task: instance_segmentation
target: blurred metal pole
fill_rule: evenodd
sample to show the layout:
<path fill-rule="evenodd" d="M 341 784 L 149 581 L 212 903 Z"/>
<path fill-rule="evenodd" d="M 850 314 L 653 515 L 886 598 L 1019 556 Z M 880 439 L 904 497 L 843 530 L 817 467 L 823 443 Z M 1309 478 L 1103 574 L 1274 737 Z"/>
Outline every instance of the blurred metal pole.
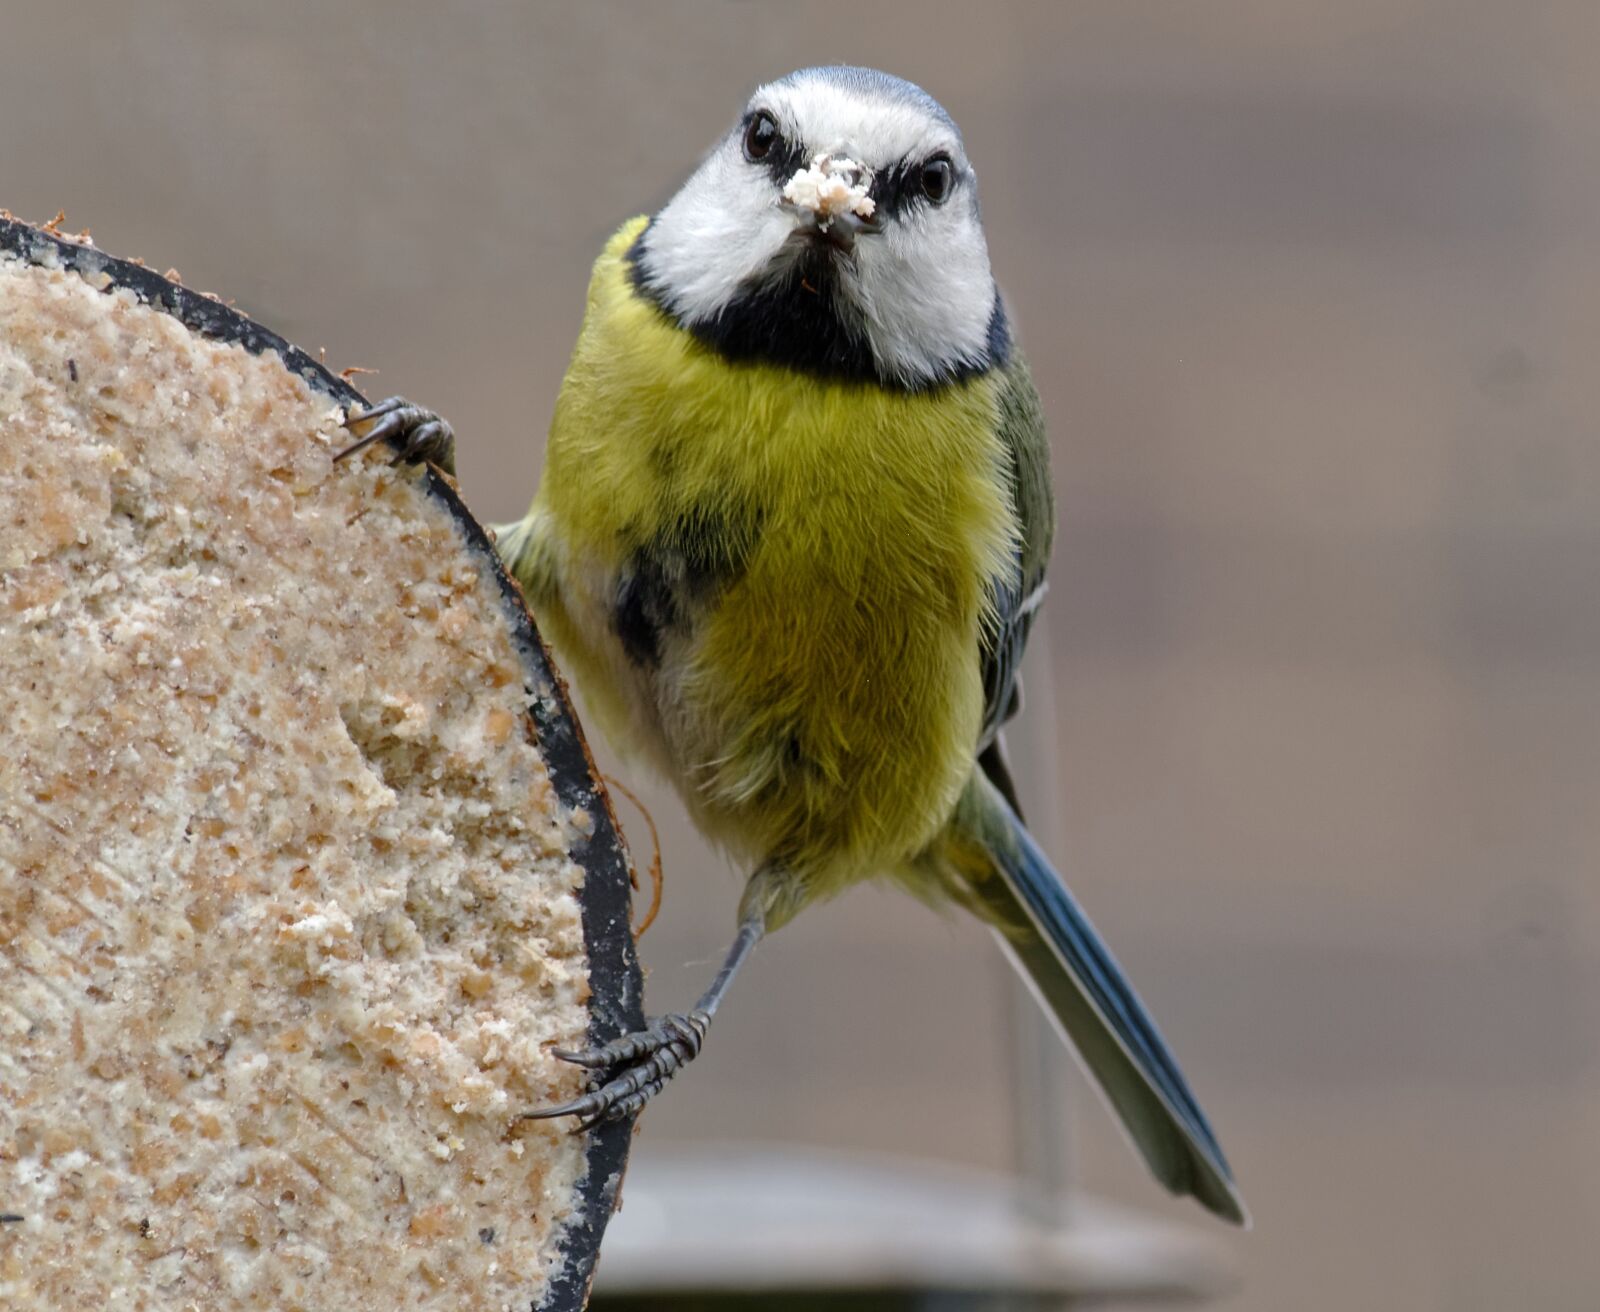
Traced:
<path fill-rule="evenodd" d="M 1014 1113 L 1014 1161 L 1023 1213 L 1043 1226 L 1063 1225 L 1070 1209 L 1072 1162 L 1068 1116 L 1071 1059 L 1053 1023 L 1047 1018 L 1026 983 L 1012 970 L 1008 993 Z M 1067 857 L 1061 816 L 1062 774 L 1049 623 L 1041 621 L 1033 628 L 1024 669 L 1025 712 L 1014 720 L 1005 737 L 1029 827 L 1059 870 Z"/>

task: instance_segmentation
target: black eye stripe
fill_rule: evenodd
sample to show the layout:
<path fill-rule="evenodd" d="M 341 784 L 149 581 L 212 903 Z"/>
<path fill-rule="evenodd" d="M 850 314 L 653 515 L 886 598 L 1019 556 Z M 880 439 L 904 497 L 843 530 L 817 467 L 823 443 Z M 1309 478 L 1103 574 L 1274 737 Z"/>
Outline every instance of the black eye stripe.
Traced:
<path fill-rule="evenodd" d="M 869 193 L 882 217 L 891 217 L 905 212 L 915 205 L 941 205 L 947 202 L 968 176 L 968 170 L 954 161 L 945 151 L 939 150 L 926 157 L 902 159 L 891 168 L 876 173 Z M 789 139 L 770 110 L 754 109 L 741 118 L 737 131 L 747 162 L 764 167 L 780 189 L 810 163 L 810 153 L 803 143 Z M 752 124 L 761 116 L 771 119 L 778 129 L 766 154 L 752 159 L 745 145 Z M 923 185 L 923 171 L 931 162 L 942 159 L 948 163 L 951 171 L 944 195 L 936 201 L 931 201 Z"/>
<path fill-rule="evenodd" d="M 892 168 L 877 173 L 869 193 L 884 217 L 892 217 L 906 212 L 916 205 L 931 205 L 922 185 L 922 171 L 933 158 L 950 158 L 942 153 L 927 158 L 903 159 Z M 942 203 L 947 203 L 966 178 L 967 170 L 952 160 L 950 182 Z"/>
<path fill-rule="evenodd" d="M 790 142 L 785 139 L 782 148 L 774 150 L 767 161 L 774 180 L 781 186 L 789 181 L 797 171 L 806 167 L 809 161 L 807 151 L 800 142 Z"/>

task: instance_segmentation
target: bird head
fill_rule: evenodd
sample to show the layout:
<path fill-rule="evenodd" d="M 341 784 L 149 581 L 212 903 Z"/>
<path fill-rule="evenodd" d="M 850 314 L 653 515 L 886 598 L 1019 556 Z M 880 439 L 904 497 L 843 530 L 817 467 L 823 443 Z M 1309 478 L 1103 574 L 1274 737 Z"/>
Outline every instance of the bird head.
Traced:
<path fill-rule="evenodd" d="M 878 71 L 847 67 L 805 69 L 757 89 L 739 118 L 651 223 L 630 254 L 636 285 L 679 323 L 729 356 L 916 390 L 982 371 L 1003 357 L 1008 340 L 979 213 L 975 176 L 956 125 L 943 108 L 919 87 Z"/>

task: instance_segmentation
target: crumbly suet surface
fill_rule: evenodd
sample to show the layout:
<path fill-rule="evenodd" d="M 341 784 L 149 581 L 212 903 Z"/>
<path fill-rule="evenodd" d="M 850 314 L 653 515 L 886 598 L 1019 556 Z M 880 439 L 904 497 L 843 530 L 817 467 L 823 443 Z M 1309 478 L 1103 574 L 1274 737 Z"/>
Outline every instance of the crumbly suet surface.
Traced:
<path fill-rule="evenodd" d="M 573 824 L 562 815 L 526 717 L 523 671 L 495 581 L 444 508 L 380 451 L 334 467 L 342 412 L 273 356 L 206 340 L 125 292 L 102 293 L 76 274 L 0 257 L 0 946 L 0 1209 L 27 1217 L 0 1233 L 0 1307 L 201 1310 L 527 1309 L 547 1286 L 584 1167 L 583 1140 L 555 1124 L 517 1122 L 517 1112 L 577 1093 L 581 1079 L 545 1049 L 586 1039 L 588 986 Z"/>

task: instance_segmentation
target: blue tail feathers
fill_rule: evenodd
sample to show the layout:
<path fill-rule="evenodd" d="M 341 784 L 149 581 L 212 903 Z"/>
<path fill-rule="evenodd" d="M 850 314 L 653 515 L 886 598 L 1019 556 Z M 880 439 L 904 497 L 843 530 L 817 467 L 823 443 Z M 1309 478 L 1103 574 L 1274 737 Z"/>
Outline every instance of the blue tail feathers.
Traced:
<path fill-rule="evenodd" d="M 1221 1147 L 1167 1045 L 1113 957 L 1017 815 L 981 772 L 973 779 L 976 807 L 961 808 L 1003 880 L 986 880 L 982 894 L 1002 924 L 1025 924 L 1033 930 L 1001 935 L 1004 942 L 1070 1040 L 1155 1175 L 1174 1193 L 1191 1195 L 1216 1214 L 1237 1224 L 1248 1225 L 1247 1214 Z"/>

